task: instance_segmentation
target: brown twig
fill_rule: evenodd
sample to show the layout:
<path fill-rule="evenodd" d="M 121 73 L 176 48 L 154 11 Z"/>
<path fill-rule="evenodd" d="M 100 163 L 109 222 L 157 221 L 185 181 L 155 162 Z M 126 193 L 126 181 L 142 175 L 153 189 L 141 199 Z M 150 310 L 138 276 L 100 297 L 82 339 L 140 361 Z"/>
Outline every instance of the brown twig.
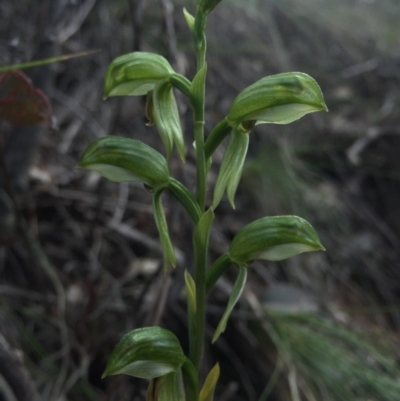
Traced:
<path fill-rule="evenodd" d="M 41 398 L 34 384 L 27 371 L 24 367 L 16 353 L 11 347 L 3 335 L 0 333 L 0 375 L 2 375 L 11 389 L 18 401 L 41 401 Z"/>

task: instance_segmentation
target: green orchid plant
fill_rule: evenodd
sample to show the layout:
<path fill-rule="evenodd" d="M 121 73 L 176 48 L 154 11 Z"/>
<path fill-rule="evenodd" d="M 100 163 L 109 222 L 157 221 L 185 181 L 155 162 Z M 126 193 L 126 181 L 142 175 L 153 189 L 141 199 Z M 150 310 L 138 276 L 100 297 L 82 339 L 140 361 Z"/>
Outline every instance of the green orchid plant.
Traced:
<path fill-rule="evenodd" d="M 269 76 L 259 80 L 238 94 L 225 118 L 216 125 L 205 141 L 205 85 L 207 69 L 206 58 L 206 27 L 208 15 L 221 0 L 198 0 L 195 16 L 184 10 L 184 15 L 194 40 L 197 63 L 197 72 L 192 81 L 175 72 L 165 57 L 151 53 L 137 52 L 119 57 L 108 66 L 105 79 L 105 96 L 147 96 L 146 113 L 150 124 L 155 124 L 165 147 L 166 157 L 138 140 L 114 136 L 103 137 L 93 142 L 83 155 L 78 166 L 95 171 L 114 182 L 141 182 L 152 191 L 154 216 L 160 237 L 165 270 L 177 264 L 162 203 L 162 194 L 167 190 L 182 204 L 195 225 L 193 234 L 194 260 L 193 270 L 184 274 L 187 299 L 189 355 L 185 355 L 177 338 L 172 332 L 160 327 L 139 328 L 126 334 L 112 352 L 103 376 L 125 374 L 149 380 L 147 401 L 212 401 L 219 374 L 219 365 L 214 365 L 201 387 L 199 377 L 205 339 L 205 317 L 206 295 L 230 266 L 236 265 L 239 272 L 224 313 L 212 339 L 214 343 L 225 330 L 229 317 L 245 286 L 248 266 L 256 259 L 280 261 L 304 252 L 324 250 L 313 227 L 300 217 L 292 216 L 265 217 L 247 225 L 236 234 L 227 252 L 209 265 L 209 239 L 215 211 L 225 193 L 230 203 L 234 208 L 234 198 L 241 176 L 252 128 L 261 123 L 288 124 L 309 113 L 327 109 L 320 88 L 313 78 L 305 74 L 296 72 Z M 193 138 L 196 155 L 196 193 L 192 194 L 185 186 L 171 175 L 168 162 L 175 146 L 183 162 L 185 158 L 185 143 L 193 143 Z M 214 151 L 227 136 L 228 140 L 211 202 L 207 198 L 207 177 Z M 174 89 L 181 91 L 187 98 L 193 110 L 194 130 L 193 136 L 183 135 Z"/>

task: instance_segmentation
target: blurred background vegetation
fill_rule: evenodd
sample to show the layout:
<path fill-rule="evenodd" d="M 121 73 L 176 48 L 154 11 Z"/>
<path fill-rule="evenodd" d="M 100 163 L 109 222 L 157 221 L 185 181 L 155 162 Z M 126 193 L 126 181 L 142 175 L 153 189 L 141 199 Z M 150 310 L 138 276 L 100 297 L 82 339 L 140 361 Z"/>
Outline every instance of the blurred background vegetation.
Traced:
<path fill-rule="evenodd" d="M 326 253 L 305 254 L 281 263 L 253 263 L 243 299 L 234 312 L 225 335 L 213 346 L 206 345 L 205 372 L 218 360 L 222 371 L 216 401 L 400 401 L 399 331 L 400 307 L 400 8 L 397 0 L 223 0 L 209 18 L 208 34 L 207 131 L 223 118 L 237 92 L 265 75 L 296 70 L 310 74 L 321 84 L 330 112 L 310 115 L 288 126 L 261 125 L 251 133 L 250 150 L 233 212 L 225 200 L 219 207 L 211 242 L 213 258 L 225 252 L 234 233 L 253 219 L 267 215 L 296 214 L 312 222 L 326 248 Z M 156 227 L 151 214 L 150 196 L 142 186 L 111 183 L 75 167 L 81 155 L 91 140 L 109 134 L 133 137 L 159 148 L 159 141 L 154 128 L 145 126 L 143 98 L 102 99 L 102 83 L 106 67 L 114 57 L 136 50 L 157 52 L 167 57 L 176 70 L 192 79 L 195 70 L 191 39 L 182 14 L 183 7 L 194 13 L 194 0 L 1 0 L 0 5 L 0 65 L 100 48 L 95 55 L 26 71 L 51 100 L 56 129 L 15 127 L 0 121 L 1 135 L 13 194 L 2 173 L 0 199 L 0 400 L 60 400 L 143 400 L 147 383 L 122 375 L 99 380 L 111 350 L 122 335 L 135 327 L 159 324 L 172 329 L 187 348 L 182 272 L 192 264 L 190 237 L 191 223 L 171 198 L 164 199 L 180 264 L 173 273 L 164 277 Z M 174 175 L 192 188 L 195 176 L 189 104 L 179 99 L 189 156 L 184 166 L 174 157 L 171 166 Z M 225 306 L 236 272 L 233 268 L 209 296 L 209 340 Z M 224 147 L 217 150 L 209 183 L 215 181 Z M 31 391 L 15 395 L 15 383 Z"/>

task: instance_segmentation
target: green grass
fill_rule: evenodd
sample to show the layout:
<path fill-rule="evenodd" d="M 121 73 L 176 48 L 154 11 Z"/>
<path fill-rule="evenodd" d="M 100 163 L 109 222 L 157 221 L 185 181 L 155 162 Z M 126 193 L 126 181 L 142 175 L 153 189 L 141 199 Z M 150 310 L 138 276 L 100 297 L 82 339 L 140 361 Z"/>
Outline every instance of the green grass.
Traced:
<path fill-rule="evenodd" d="M 280 356 L 286 365 L 285 369 L 295 369 L 299 385 L 299 393 L 302 393 L 305 400 L 332 401 L 389 401 L 400 400 L 400 370 L 396 362 L 397 354 L 385 335 L 386 339 L 384 343 L 379 337 L 370 335 L 360 334 L 326 318 L 308 314 L 269 313 L 268 320 L 276 336 L 275 342 Z"/>

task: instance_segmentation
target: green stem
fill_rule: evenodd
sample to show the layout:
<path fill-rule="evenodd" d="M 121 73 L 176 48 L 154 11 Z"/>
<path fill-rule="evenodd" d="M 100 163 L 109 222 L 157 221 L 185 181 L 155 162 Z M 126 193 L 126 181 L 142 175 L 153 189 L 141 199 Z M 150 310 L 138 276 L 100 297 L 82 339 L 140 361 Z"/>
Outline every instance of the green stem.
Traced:
<path fill-rule="evenodd" d="M 188 213 L 192 219 L 195 224 L 197 224 L 202 214 L 202 212 L 194 197 L 189 191 L 182 183 L 171 177 L 170 178 L 168 184 L 168 188 L 171 193 L 182 205 Z"/>
<path fill-rule="evenodd" d="M 204 151 L 205 97 L 206 65 L 205 61 L 206 53 L 206 41 L 205 32 L 207 20 L 207 15 L 201 11 L 198 6 L 196 13 L 193 35 L 197 60 L 197 73 L 193 81 L 191 91 L 191 101 L 194 113 L 194 135 L 196 151 L 196 163 L 197 171 L 196 196 L 198 204 L 202 212 L 205 210 L 206 200 L 206 183 L 207 175 L 206 160 Z M 196 333 L 188 333 L 192 337 L 189 339 L 190 347 L 190 358 L 197 372 L 199 371 L 203 355 L 205 332 L 205 303 L 206 299 L 205 285 L 208 251 L 208 243 L 211 226 L 214 215 L 212 209 L 203 214 L 199 221 L 193 234 L 194 256 L 195 263 L 194 270 L 194 279 L 196 287 L 196 313 L 194 317 L 189 316 L 189 326 L 195 324 L 196 329 Z M 195 322 L 190 320 L 195 318 Z"/>
<path fill-rule="evenodd" d="M 194 259 L 195 263 L 194 268 L 194 279 L 196 287 L 196 313 L 194 317 L 195 321 L 196 332 L 194 338 L 191 338 L 189 342 L 192 346 L 190 350 L 190 359 L 198 372 L 199 370 L 203 355 L 205 331 L 205 325 L 206 277 L 209 237 L 214 218 L 214 214 L 211 207 L 208 211 L 203 214 L 195 229 L 193 237 L 194 253 Z M 193 324 L 190 320 L 189 327 Z"/>
<path fill-rule="evenodd" d="M 205 211 L 206 195 L 206 175 L 207 177 L 206 161 L 204 151 L 204 127 L 205 123 L 204 119 L 205 113 L 205 93 L 206 65 L 205 61 L 206 55 L 206 46 L 207 48 L 205 32 L 207 20 L 207 15 L 198 8 L 197 9 L 195 19 L 195 24 L 193 36 L 194 38 L 197 63 L 197 78 L 195 94 L 192 87 L 192 95 L 196 98 L 191 100 L 194 107 L 194 133 L 196 149 L 197 179 L 197 187 L 196 194 L 197 200 L 202 211 Z"/>
<path fill-rule="evenodd" d="M 212 265 L 207 271 L 206 280 L 206 293 L 208 293 L 217 281 L 228 269 L 231 266 L 232 262 L 228 253 L 226 253 L 219 257 Z"/>
<path fill-rule="evenodd" d="M 202 120 L 196 120 L 195 123 L 194 131 L 196 150 L 197 177 L 197 184 L 196 193 L 197 201 L 199 205 L 201 210 L 204 211 L 206 202 L 206 182 L 207 174 L 206 161 L 204 151 L 204 119 Z"/>
<path fill-rule="evenodd" d="M 170 189 L 173 195 L 178 198 L 197 224 L 193 235 L 194 257 L 194 279 L 196 291 L 196 313 L 188 313 L 189 327 L 197 330 L 189 330 L 189 342 L 190 348 L 189 355 L 197 376 L 199 372 L 204 350 L 205 325 L 206 287 L 206 277 L 209 237 L 214 215 L 212 208 L 205 212 L 206 202 L 206 191 L 207 171 L 204 147 L 205 105 L 206 57 L 206 43 L 205 30 L 208 16 L 197 7 L 193 33 L 197 63 L 197 71 L 190 88 L 190 98 L 193 109 L 194 119 L 194 138 L 195 142 L 197 175 L 196 180 L 196 198 L 201 217 L 199 219 L 199 212 L 192 199 L 188 197 L 185 190 L 174 180 L 170 180 Z M 186 90 L 186 83 L 181 80 L 176 82 L 176 88 L 183 83 L 183 89 Z"/>
<path fill-rule="evenodd" d="M 179 74 L 172 74 L 170 78 L 170 81 L 173 86 L 179 90 L 186 96 L 190 99 L 191 95 L 191 82 L 185 77 Z"/>
<path fill-rule="evenodd" d="M 204 345 L 205 323 L 205 252 L 201 245 L 194 243 L 194 250 L 195 263 L 194 270 L 194 280 L 196 284 L 196 315 L 194 316 L 196 328 L 196 332 L 190 342 L 192 348 L 190 351 L 190 358 L 197 371 L 199 371 L 201 362 L 203 355 Z"/>
<path fill-rule="evenodd" d="M 205 143 L 204 152 L 205 150 L 205 157 L 207 161 L 210 158 L 216 149 L 230 132 L 231 132 L 232 128 L 229 124 L 226 119 L 224 119 L 218 123 L 216 127 L 212 130 Z"/>
<path fill-rule="evenodd" d="M 207 21 L 207 14 L 206 14 L 198 8 L 196 12 L 194 33 L 195 47 L 197 59 L 197 71 L 201 70 L 205 64 L 206 48 L 207 46 L 205 33 Z"/>
<path fill-rule="evenodd" d="M 189 346 L 190 354 L 193 355 L 195 347 L 195 340 L 197 331 L 196 328 L 196 304 L 197 300 L 196 293 L 196 285 L 193 278 L 189 272 L 185 271 L 185 282 L 187 297 L 187 304 L 188 326 L 188 330 Z M 194 366 L 190 360 L 189 361 L 197 377 L 197 372 Z"/>

